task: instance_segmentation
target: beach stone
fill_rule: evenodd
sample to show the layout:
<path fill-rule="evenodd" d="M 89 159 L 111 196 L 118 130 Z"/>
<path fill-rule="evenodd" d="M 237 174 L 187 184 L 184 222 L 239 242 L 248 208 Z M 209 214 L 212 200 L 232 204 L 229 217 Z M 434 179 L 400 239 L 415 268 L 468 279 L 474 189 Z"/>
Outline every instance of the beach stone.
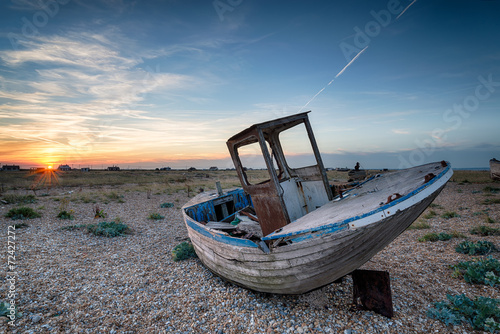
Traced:
<path fill-rule="evenodd" d="M 151 199 L 147 200 L 142 185 L 84 187 L 80 192 L 67 193 L 72 188 L 56 189 L 51 196 L 39 196 L 33 209 L 43 205 L 43 217 L 28 221 L 30 228 L 16 230 L 16 251 L 20 261 L 18 286 L 23 313 L 30 315 L 15 320 L 18 333 L 81 333 L 102 332 L 131 333 L 299 333 L 340 333 L 347 334 L 370 333 L 456 333 L 473 333 L 472 328 L 466 324 L 449 328 L 439 321 L 426 317 L 427 310 L 437 301 L 446 300 L 446 293 L 500 298 L 500 289 L 492 287 L 468 284 L 462 279 L 451 277 L 450 264 L 469 260 L 468 255 L 455 253 L 456 242 L 422 243 L 417 240 L 430 230 L 407 230 L 361 268 L 390 271 L 395 315 L 391 320 L 372 312 L 352 310 L 352 279 L 347 275 L 342 283 L 327 285 L 316 297 L 326 296 L 328 308 L 311 306 L 309 302 L 319 298 L 256 293 L 233 285 L 214 275 L 197 259 L 174 262 L 171 255 L 172 248 L 187 239 L 187 232 L 179 209 L 159 209 L 161 202 L 186 203 L 188 199 L 184 192 L 156 195 L 161 189 L 152 191 Z M 500 211 L 491 205 L 482 205 L 485 184 L 460 185 L 451 181 L 435 201 L 437 217 L 426 220 L 436 232 L 455 230 L 466 234 L 475 242 L 481 237 L 468 234 L 470 226 L 484 224 L 483 210 L 491 208 L 487 215 L 500 222 Z M 93 209 L 96 204 L 83 202 L 85 198 L 104 198 L 110 191 L 122 196 L 124 203 L 112 202 L 98 205 L 113 219 L 118 216 L 132 229 L 132 233 L 118 238 L 98 237 L 87 233 L 85 229 L 61 230 L 64 226 L 94 223 Z M 75 220 L 67 221 L 56 218 L 64 197 L 69 197 L 68 209 L 74 210 Z M 168 224 L 154 222 L 147 218 L 153 211 L 165 215 Z M 462 217 L 443 219 L 439 216 L 446 211 L 458 211 Z M 10 206 L 0 207 L 0 216 L 5 216 Z M 489 236 L 492 242 L 500 245 L 500 236 Z M 19 189 L 7 193 L 24 194 L 25 190 Z M 469 210 L 459 210 L 466 200 Z"/>
<path fill-rule="evenodd" d="M 33 323 L 37 323 L 41 321 L 42 317 L 42 316 L 38 314 L 33 316 L 32 317 L 31 319 Z"/>

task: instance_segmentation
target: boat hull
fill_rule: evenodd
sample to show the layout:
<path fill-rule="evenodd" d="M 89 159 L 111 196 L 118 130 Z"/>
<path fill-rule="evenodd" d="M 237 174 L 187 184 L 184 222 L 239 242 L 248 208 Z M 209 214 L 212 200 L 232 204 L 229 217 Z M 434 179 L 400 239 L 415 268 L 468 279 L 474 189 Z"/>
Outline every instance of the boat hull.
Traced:
<path fill-rule="evenodd" d="M 490 162 L 490 176 L 492 180 L 500 180 L 500 161 L 495 159 L 491 159 Z"/>
<path fill-rule="evenodd" d="M 183 211 L 188 233 L 197 254 L 200 259 L 207 268 L 224 279 L 242 287 L 261 292 L 281 294 L 301 294 L 327 285 L 359 268 L 409 227 L 436 197 L 444 187 L 452 172 L 450 168 L 448 173 L 419 193 L 390 206 L 391 213 L 382 218 L 376 218 L 376 222 L 364 224 L 347 224 L 339 230 L 315 234 L 297 242 L 272 248 L 270 253 L 265 252 L 250 240 L 235 240 L 216 231 L 208 231 Z M 374 217 L 381 212 L 373 213 Z M 364 220 L 372 218 L 364 216 Z"/>

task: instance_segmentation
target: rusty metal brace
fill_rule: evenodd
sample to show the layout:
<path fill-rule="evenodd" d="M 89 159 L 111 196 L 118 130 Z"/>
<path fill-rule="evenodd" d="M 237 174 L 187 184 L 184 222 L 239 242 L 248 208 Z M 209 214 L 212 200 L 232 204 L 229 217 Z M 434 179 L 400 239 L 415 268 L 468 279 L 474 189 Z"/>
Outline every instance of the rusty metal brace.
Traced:
<path fill-rule="evenodd" d="M 389 318 L 393 318 L 393 310 L 392 297 L 390 285 L 390 278 L 389 273 L 385 271 L 365 270 L 357 269 L 351 273 L 353 281 L 353 302 L 355 307 L 373 311 Z"/>

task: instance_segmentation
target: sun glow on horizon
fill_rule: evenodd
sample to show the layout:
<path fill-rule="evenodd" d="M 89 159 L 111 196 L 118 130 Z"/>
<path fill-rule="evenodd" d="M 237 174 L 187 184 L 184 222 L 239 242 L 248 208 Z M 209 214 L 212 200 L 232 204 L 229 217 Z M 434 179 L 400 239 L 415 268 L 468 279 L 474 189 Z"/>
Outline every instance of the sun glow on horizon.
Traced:
<path fill-rule="evenodd" d="M 60 185 L 59 180 L 58 174 L 57 170 L 53 170 L 53 165 L 47 165 L 47 167 L 44 171 L 37 172 L 37 176 L 31 186 L 31 189 L 36 190 L 36 189 L 40 189 L 44 187 L 50 188 L 53 186 Z"/>

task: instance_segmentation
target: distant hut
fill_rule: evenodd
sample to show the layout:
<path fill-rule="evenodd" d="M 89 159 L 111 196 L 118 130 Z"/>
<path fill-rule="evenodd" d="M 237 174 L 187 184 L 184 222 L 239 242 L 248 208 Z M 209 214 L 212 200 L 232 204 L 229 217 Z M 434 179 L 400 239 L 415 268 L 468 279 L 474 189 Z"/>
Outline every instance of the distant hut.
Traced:
<path fill-rule="evenodd" d="M 110 166 L 112 167 L 108 167 L 107 170 L 110 171 L 120 171 L 120 167 L 116 166 Z"/>
<path fill-rule="evenodd" d="M 18 165 L 4 165 L 3 167 L 2 165 L 2 170 L 5 171 L 20 171 L 20 166 Z"/>
<path fill-rule="evenodd" d="M 70 171 L 71 169 L 72 168 L 68 165 L 59 165 L 58 170 L 63 171 Z"/>
<path fill-rule="evenodd" d="M 89 172 L 90 170 L 90 168 L 86 167 L 82 168 L 81 167 L 81 172 Z"/>
<path fill-rule="evenodd" d="M 210 167 L 209 170 L 210 171 L 218 171 L 218 167 L 212 166 L 214 167 Z"/>
<path fill-rule="evenodd" d="M 196 168 L 195 167 L 191 167 L 187 170 L 191 172 L 192 171 L 196 171 Z"/>
<path fill-rule="evenodd" d="M 164 167 L 160 168 L 160 170 L 169 171 L 171 170 L 171 167 Z"/>
<path fill-rule="evenodd" d="M 500 161 L 494 158 L 490 160 L 490 175 L 491 179 L 496 180 L 500 180 Z"/>

